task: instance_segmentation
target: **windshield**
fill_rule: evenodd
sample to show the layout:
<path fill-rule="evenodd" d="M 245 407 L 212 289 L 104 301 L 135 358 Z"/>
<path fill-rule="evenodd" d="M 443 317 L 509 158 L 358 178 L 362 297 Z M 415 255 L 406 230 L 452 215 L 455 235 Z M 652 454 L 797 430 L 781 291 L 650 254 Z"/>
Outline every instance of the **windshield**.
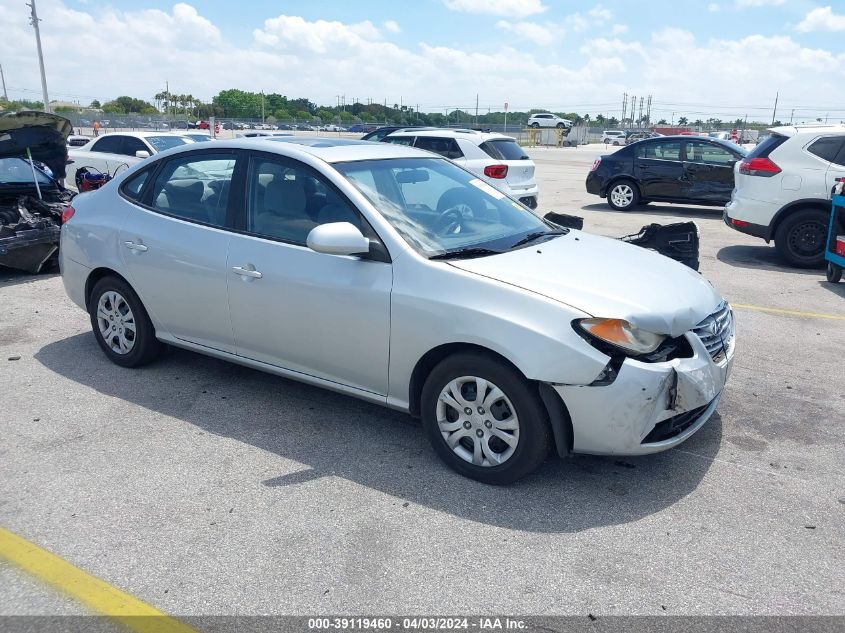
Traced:
<path fill-rule="evenodd" d="M 432 158 L 409 158 L 362 161 L 335 164 L 335 168 L 362 192 L 413 248 L 427 257 L 471 249 L 489 249 L 494 252 L 502 252 L 511 248 L 531 234 L 552 232 L 553 228 L 533 214 L 525 207 L 465 170 L 444 159 Z"/>
<path fill-rule="evenodd" d="M 145 140 L 158 152 L 159 152 L 188 143 L 187 139 L 177 136 L 148 136 Z"/>
<path fill-rule="evenodd" d="M 31 184 L 34 182 L 33 177 L 33 170 L 28 161 L 18 157 L 0 158 L 0 183 L 5 184 Z M 49 185 L 53 183 L 50 177 L 40 170 L 36 163 L 35 172 L 39 184 L 44 185 Z"/>

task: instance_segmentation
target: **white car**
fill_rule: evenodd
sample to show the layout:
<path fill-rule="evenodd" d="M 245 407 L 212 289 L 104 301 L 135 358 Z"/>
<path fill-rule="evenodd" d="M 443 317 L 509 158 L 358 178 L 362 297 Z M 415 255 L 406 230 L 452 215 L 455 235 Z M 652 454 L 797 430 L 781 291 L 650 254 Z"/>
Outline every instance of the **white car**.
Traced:
<path fill-rule="evenodd" d="M 539 467 L 550 452 L 643 455 L 675 447 L 701 428 L 717 407 L 734 358 L 733 312 L 707 280 L 686 266 L 644 248 L 549 224 L 457 165 L 431 153 L 391 144 L 313 137 L 286 142 L 282 139 L 231 140 L 173 149 L 127 171 L 99 190 L 77 196 L 63 214 L 60 256 L 63 284 L 70 298 L 89 314 L 95 340 L 111 362 L 129 368 L 155 360 L 165 343 L 316 385 L 419 416 L 437 454 L 457 472 L 490 483 L 509 483 Z M 381 461 L 398 427 L 368 454 L 343 455 L 340 459 Z M 284 434 L 285 416 L 280 410 L 278 433 Z"/>
<path fill-rule="evenodd" d="M 515 139 L 502 134 L 459 129 L 442 128 L 438 129 L 400 130 L 383 137 L 381 141 L 395 144 L 406 145 L 434 152 L 449 159 L 472 172 L 491 185 L 534 210 L 538 206 L 539 188 L 534 177 L 535 165 Z"/>
<path fill-rule="evenodd" d="M 535 128 L 547 127 L 548 128 L 571 128 L 574 123 L 570 120 L 562 118 L 552 113 L 537 113 L 530 116 L 527 123 L 528 127 Z"/>
<path fill-rule="evenodd" d="M 194 142 L 182 134 L 165 132 L 126 132 L 102 135 L 79 147 L 68 147 L 68 158 L 73 161 L 67 168 L 66 183 L 70 186 L 75 186 L 75 176 L 77 170 L 84 167 L 91 168 L 106 174 L 114 175 L 119 168 L 130 167 L 148 157 L 164 150 Z"/>
<path fill-rule="evenodd" d="M 753 149 L 746 158 L 735 165 L 735 187 L 724 213 L 724 222 L 735 230 L 770 241 L 774 240 L 776 249 L 789 264 L 799 267 L 817 267 L 823 265 L 831 208 L 831 191 L 838 178 L 845 177 L 845 126 L 827 126 L 810 125 L 772 128 L 769 136 Z"/>
<path fill-rule="evenodd" d="M 608 144 L 616 146 L 625 145 L 627 135 L 625 131 L 617 130 L 605 130 L 602 134 L 602 143 Z"/>

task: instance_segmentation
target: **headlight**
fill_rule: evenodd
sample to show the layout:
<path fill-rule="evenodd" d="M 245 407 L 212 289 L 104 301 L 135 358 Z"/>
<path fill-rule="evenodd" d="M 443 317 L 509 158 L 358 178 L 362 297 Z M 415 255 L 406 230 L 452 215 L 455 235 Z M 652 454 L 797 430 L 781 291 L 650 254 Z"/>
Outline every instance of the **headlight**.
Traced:
<path fill-rule="evenodd" d="M 635 354 L 645 354 L 655 351 L 667 337 L 637 328 L 625 320 L 602 318 L 588 318 L 577 322 L 578 326 L 591 336 L 627 352 Z"/>

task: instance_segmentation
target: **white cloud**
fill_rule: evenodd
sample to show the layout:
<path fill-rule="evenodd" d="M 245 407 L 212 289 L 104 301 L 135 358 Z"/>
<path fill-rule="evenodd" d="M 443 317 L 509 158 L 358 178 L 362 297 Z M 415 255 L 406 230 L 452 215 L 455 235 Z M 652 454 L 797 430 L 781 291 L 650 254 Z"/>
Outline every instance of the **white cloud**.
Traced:
<path fill-rule="evenodd" d="M 779 6 L 784 4 L 786 0 L 735 0 L 738 7 L 743 8 L 754 7 L 775 6 Z"/>
<path fill-rule="evenodd" d="M 598 23 L 606 22 L 612 19 L 614 15 L 612 11 L 604 7 L 600 3 L 588 11 L 588 16 Z"/>
<path fill-rule="evenodd" d="M 618 35 L 622 34 L 627 33 L 629 29 L 628 25 L 624 24 L 614 24 L 611 30 L 611 35 Z"/>
<path fill-rule="evenodd" d="M 394 20 L 388 20 L 383 23 L 384 28 L 391 33 L 397 34 L 401 32 L 401 28 L 399 24 Z"/>
<path fill-rule="evenodd" d="M 707 7 L 708 11 L 712 13 L 718 12 L 721 10 L 721 6 L 717 3 L 709 3 Z"/>
<path fill-rule="evenodd" d="M 509 22 L 501 20 L 496 23 L 497 28 L 508 31 L 521 38 L 528 40 L 541 46 L 548 46 L 559 40 L 563 35 L 563 30 L 555 25 L 542 25 L 531 22 Z"/>
<path fill-rule="evenodd" d="M 823 31 L 838 32 L 845 31 L 845 14 L 835 14 L 830 6 L 813 9 L 807 13 L 805 17 L 795 28 L 800 32 L 812 32 Z"/>
<path fill-rule="evenodd" d="M 545 12 L 549 8 L 542 4 L 542 0 L 443 0 L 446 7 L 452 10 L 473 13 L 479 13 L 506 16 L 514 18 L 521 18 Z"/>

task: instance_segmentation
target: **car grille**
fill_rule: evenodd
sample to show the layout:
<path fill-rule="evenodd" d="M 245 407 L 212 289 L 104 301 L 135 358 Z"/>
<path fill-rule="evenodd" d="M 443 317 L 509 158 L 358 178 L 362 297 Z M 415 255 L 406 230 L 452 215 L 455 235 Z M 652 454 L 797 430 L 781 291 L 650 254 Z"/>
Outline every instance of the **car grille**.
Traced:
<path fill-rule="evenodd" d="M 734 343 L 734 329 L 733 314 L 729 305 L 724 301 L 716 311 L 697 325 L 692 330 L 702 342 L 713 360 L 719 362 L 725 358 Z"/>

